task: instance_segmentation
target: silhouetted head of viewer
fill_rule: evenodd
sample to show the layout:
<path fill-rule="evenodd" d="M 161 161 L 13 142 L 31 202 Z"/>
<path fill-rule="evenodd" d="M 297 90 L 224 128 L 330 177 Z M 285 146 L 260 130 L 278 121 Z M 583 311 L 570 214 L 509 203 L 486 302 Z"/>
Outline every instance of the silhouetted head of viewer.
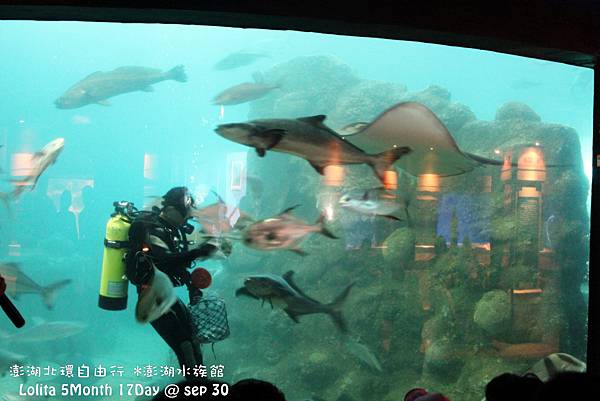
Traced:
<path fill-rule="evenodd" d="M 237 382 L 231 387 L 230 391 L 231 401 L 286 401 L 284 394 L 273 384 L 266 381 L 251 378 L 249 379 L 244 379 Z"/>
<path fill-rule="evenodd" d="M 535 399 L 543 384 L 543 383 L 535 374 L 527 374 L 523 376 L 510 373 L 504 373 L 492 379 L 487 385 L 485 391 L 485 401 L 531 401 Z"/>
<path fill-rule="evenodd" d="M 537 401 L 555 401 L 578 400 L 596 400 L 600 399 L 600 377 L 581 372 L 562 372 L 556 374 L 541 387 Z"/>

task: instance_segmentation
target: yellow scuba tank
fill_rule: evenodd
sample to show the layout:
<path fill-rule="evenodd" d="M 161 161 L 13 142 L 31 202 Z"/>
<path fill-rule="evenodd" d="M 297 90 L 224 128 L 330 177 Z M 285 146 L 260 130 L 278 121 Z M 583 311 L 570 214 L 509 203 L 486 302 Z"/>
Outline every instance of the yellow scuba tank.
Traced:
<path fill-rule="evenodd" d="M 103 256 L 98 305 L 102 309 L 115 311 L 127 309 L 128 280 L 125 274 L 126 270 L 124 256 L 128 247 L 129 231 L 134 211 L 133 203 L 123 201 L 119 202 L 114 202 L 115 211 L 107 222 Z"/>

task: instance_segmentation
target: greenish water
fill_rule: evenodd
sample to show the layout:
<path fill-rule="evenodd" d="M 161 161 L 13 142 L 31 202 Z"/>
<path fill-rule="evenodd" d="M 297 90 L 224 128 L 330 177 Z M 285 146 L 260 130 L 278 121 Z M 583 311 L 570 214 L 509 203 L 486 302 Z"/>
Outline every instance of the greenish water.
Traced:
<path fill-rule="evenodd" d="M 135 289 L 130 285 L 128 310 L 110 313 L 97 307 L 105 227 L 115 200 L 130 200 L 141 208 L 174 186 L 187 185 L 201 207 L 215 202 L 214 189 L 233 211 L 237 207 L 257 219 L 265 219 L 299 203 L 293 215 L 312 223 L 324 212 L 327 226 L 339 239 L 312 234 L 299 246 L 308 256 L 286 251 L 260 251 L 235 241 L 230 259 L 199 262 L 214 275 L 210 291 L 223 297 L 227 304 L 232 336 L 215 345 L 216 360 L 209 346 L 204 349 L 206 365 L 224 365 L 224 381 L 254 376 L 277 384 L 291 400 L 398 400 L 412 387 L 422 386 L 446 393 L 451 399 L 480 400 L 485 383 L 500 372 L 525 370 L 538 360 L 537 349 L 567 352 L 585 360 L 590 166 L 592 135 L 592 70 L 489 52 L 409 42 L 291 32 L 174 25 L 4 21 L 0 23 L 0 162 L 3 192 L 8 193 L 21 178 L 17 155 L 36 152 L 56 137 L 66 141 L 58 160 L 43 173 L 33 192 L 26 191 L 0 211 L 0 264 L 17 263 L 28 276 L 43 285 L 67 278 L 73 282 L 59 292 L 55 307 L 49 310 L 38 296 L 25 294 L 14 301 L 32 327 L 37 320 L 83 322 L 86 330 L 69 338 L 0 345 L 26 357 L 26 366 L 97 365 L 123 367 L 124 374 L 99 378 L 99 383 L 112 385 L 178 380 L 160 375 L 161 367 L 178 364 L 166 345 L 150 326 L 134 321 Z M 397 166 L 399 194 L 407 200 L 411 221 L 366 216 L 341 207 L 338 201 L 344 192 L 365 190 L 382 185 L 366 165 L 346 166 L 341 184 L 333 185 L 299 157 L 269 150 L 263 159 L 251 148 L 229 141 L 213 132 L 218 125 L 262 118 L 292 118 L 322 114 L 333 130 L 358 121 L 371 121 L 386 109 L 405 101 L 420 102 L 443 122 L 462 151 L 500 160 L 511 152 L 515 161 L 525 145 L 541 149 L 548 166 L 544 180 L 520 180 L 516 166 L 510 179 L 501 176 L 501 166 L 485 167 L 442 180 L 440 189 L 423 190 L 424 181 Z M 293 269 L 298 286 L 321 303 L 331 302 L 349 283 L 355 283 L 342 309 L 351 337 L 342 336 L 325 314 L 301 316 L 297 325 L 282 311 L 234 294 L 249 274 L 282 274 Z M 53 101 L 90 73 L 126 66 L 144 66 L 166 71 L 178 65 L 184 66 L 188 82 L 165 81 L 154 84 L 152 92 L 134 91 L 111 98 L 109 106 L 90 104 L 76 109 L 58 109 Z M 224 89 L 252 80 L 258 70 L 266 83 L 280 85 L 256 101 L 221 107 L 211 100 Z M 224 71 L 213 67 L 226 56 L 242 51 L 263 55 L 251 63 Z M 0 391 L 13 395 L 22 381 L 9 375 L 0 378 Z M 493 346 L 493 340 L 523 347 L 519 357 Z M 518 193 L 525 187 L 541 192 L 539 202 Z M 156 367 L 158 375 L 140 375 L 135 367 Z M 18 333 L 0 316 L 0 329 L 9 334 Z M 53 378 L 29 376 L 29 384 Z M 187 294 L 179 287 L 177 294 L 187 303 Z M 540 316 L 535 322 L 525 322 L 527 315 Z"/>

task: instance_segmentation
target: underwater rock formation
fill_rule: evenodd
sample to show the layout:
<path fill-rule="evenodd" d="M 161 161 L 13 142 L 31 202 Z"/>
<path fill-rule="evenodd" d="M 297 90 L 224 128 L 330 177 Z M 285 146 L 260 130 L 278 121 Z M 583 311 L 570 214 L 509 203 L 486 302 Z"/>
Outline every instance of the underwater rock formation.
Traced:
<path fill-rule="evenodd" d="M 510 323 L 511 311 L 511 306 L 509 296 L 507 293 L 501 290 L 494 290 L 485 293 L 481 299 L 477 302 L 473 318 L 475 323 L 493 337 L 505 333 Z"/>
<path fill-rule="evenodd" d="M 543 122 L 538 114 L 526 104 L 512 101 L 500 106 L 493 121 L 479 121 L 467 105 L 453 102 L 450 91 L 435 85 L 413 93 L 400 83 L 361 80 L 348 66 L 329 56 L 298 57 L 264 72 L 265 81 L 282 85 L 269 96 L 251 103 L 248 118 L 291 118 L 320 114 L 328 115 L 325 124 L 335 129 L 352 122 L 368 121 L 397 102 L 416 101 L 428 106 L 447 127 L 462 150 L 498 160 L 520 146 L 538 143 L 547 164 L 574 164 L 561 168 L 547 168 L 544 184 L 543 217 L 555 216 L 545 225 L 555 265 L 560 267 L 555 291 L 549 291 L 536 266 L 511 261 L 508 266 L 501 265 L 508 256 L 498 250 L 513 239 L 520 223 L 504 206 L 504 185 L 500 178 L 500 167 L 480 167 L 470 173 L 442 179 L 441 194 L 459 195 L 453 202 L 418 203 L 417 178 L 399 172 L 399 193 L 407 195 L 412 222 L 390 222 L 383 218 L 365 218 L 335 206 L 335 197 L 349 189 L 370 188 L 380 185 L 367 166 L 345 166 L 342 185 L 329 187 L 306 161 L 291 155 L 268 152 L 264 159 L 248 151 L 248 173 L 261 179 L 264 185 L 259 203 L 246 196 L 240 206 L 258 218 L 270 217 L 295 204 L 302 205 L 293 214 L 310 222 L 315 221 L 329 198 L 334 217 L 327 225 L 340 238 L 336 241 L 313 233 L 301 246 L 309 255 L 304 258 L 290 252 L 259 252 L 236 247 L 230 261 L 232 282 L 238 285 L 250 268 L 260 267 L 261 272 L 280 274 L 293 268 L 299 285 L 313 298 L 326 303 L 349 281 L 356 282 L 344 309 L 352 335 L 359 335 L 381 362 L 386 378 L 377 379 L 341 347 L 329 319 L 324 316 L 305 316 L 298 325 L 281 312 L 254 302 L 240 319 L 232 313 L 232 329 L 253 335 L 257 342 L 249 344 L 248 337 L 228 340 L 244 351 L 241 355 L 226 352 L 224 362 L 237 367 L 240 359 L 262 361 L 255 376 L 278 383 L 290 399 L 303 399 L 319 383 L 319 397 L 335 400 L 342 392 L 350 392 L 360 399 L 401 399 L 405 390 L 419 384 L 441 391 L 453 399 L 479 401 L 486 383 L 500 372 L 521 370 L 522 362 L 487 356 L 490 338 L 507 336 L 510 320 L 509 289 L 545 285 L 541 302 L 554 327 L 561 327 L 561 350 L 584 359 L 586 309 L 579 288 L 585 276 L 589 237 L 587 201 L 588 183 L 582 168 L 579 138 L 572 128 Z M 461 208 L 459 220 L 477 228 L 467 232 L 458 227 L 450 239 L 438 235 L 439 207 Z M 433 259 L 415 264 L 415 238 L 432 229 Z M 473 231 L 486 242 L 489 261 L 477 259 Z M 547 328 L 544 322 L 533 322 L 530 337 L 540 337 Z M 455 383 L 446 383 L 449 371 Z M 290 379 L 289 368 L 299 374 Z"/>

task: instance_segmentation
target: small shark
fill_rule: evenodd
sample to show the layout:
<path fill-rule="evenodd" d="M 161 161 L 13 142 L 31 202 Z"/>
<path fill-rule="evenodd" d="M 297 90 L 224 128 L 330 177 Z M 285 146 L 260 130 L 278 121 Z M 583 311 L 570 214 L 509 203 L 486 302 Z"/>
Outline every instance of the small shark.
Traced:
<path fill-rule="evenodd" d="M 249 276 L 244 281 L 244 286 L 236 291 L 236 296 L 244 295 L 255 299 L 266 300 L 272 305 L 275 304 L 282 307 L 285 312 L 294 322 L 299 323 L 298 316 L 319 313 L 324 313 L 329 315 L 338 329 L 343 333 L 347 333 L 347 325 L 341 313 L 341 309 L 354 283 L 349 284 L 330 304 L 323 304 L 307 295 L 294 283 L 293 278 L 294 272 L 290 270 L 282 276 L 278 276 L 269 274 Z"/>
<path fill-rule="evenodd" d="M 42 299 L 48 309 L 52 309 L 54 306 L 57 292 L 72 281 L 69 279 L 61 280 L 46 286 L 42 286 L 34 281 L 21 270 L 18 264 L 12 263 L 8 263 L 6 264 L 0 264 L 0 274 L 5 277 L 7 284 L 7 292 L 12 298 L 17 299 L 23 294 L 38 294 Z"/>
<path fill-rule="evenodd" d="M 393 164 L 403 156 L 411 152 L 411 147 L 395 145 L 387 150 L 377 154 L 368 154 L 325 125 L 325 114 L 295 119 L 268 119 L 254 120 L 243 123 L 220 124 L 215 131 L 224 138 L 254 148 L 259 156 L 263 157 L 267 150 L 271 150 L 295 155 L 307 160 L 319 174 L 324 175 L 324 168 L 330 165 L 341 165 L 364 164 L 370 165 L 383 184 L 386 171 L 391 169 Z"/>

